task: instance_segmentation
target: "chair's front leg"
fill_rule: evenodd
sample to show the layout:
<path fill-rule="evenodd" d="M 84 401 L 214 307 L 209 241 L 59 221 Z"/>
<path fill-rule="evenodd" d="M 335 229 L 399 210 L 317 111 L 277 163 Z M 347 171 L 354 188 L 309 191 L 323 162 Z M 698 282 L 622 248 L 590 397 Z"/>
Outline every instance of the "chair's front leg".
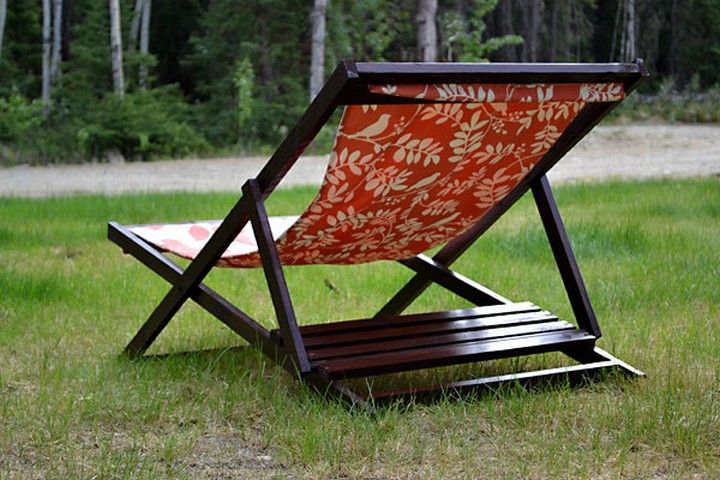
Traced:
<path fill-rule="evenodd" d="M 547 177 L 543 175 L 531 185 L 533 195 L 549 242 L 574 314 L 579 326 L 583 329 L 599 338 L 601 333 L 586 287 L 583 280 L 561 217 L 558 209 Z"/>
<path fill-rule="evenodd" d="M 125 352 L 131 355 L 140 355 L 145 352 L 189 297 L 193 289 L 199 285 L 231 243 L 249 221 L 249 210 L 248 199 L 243 196 L 230 211 L 221 224 L 193 261 L 151 314 L 145 323 L 125 348 Z"/>

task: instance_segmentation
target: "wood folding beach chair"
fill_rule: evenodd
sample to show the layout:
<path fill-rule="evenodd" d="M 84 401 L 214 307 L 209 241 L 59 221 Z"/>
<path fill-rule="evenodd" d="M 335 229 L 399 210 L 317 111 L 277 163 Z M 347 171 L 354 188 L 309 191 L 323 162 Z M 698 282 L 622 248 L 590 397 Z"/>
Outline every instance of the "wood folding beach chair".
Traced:
<path fill-rule="evenodd" d="M 338 394 L 352 401 L 367 399 L 369 395 L 349 388 L 347 380 L 422 369 L 548 352 L 562 352 L 578 362 L 572 366 L 461 381 L 438 386 L 418 387 L 371 393 L 374 399 L 441 390 L 461 390 L 491 387 L 507 381 L 532 382 L 554 376 L 576 379 L 613 368 L 634 376 L 642 373 L 594 346 L 601 333 L 545 173 L 637 85 L 645 74 L 640 61 L 627 64 L 462 64 L 358 63 L 343 60 L 313 103 L 255 179 L 245 182 L 240 199 L 223 220 L 165 225 L 123 226 L 111 221 L 107 237 L 173 285 L 125 350 L 132 355 L 143 354 L 187 299 L 192 299 L 252 345 L 319 391 Z M 513 302 L 449 268 L 487 230 L 529 189 L 533 195 L 577 323 L 571 324 L 529 302 Z M 372 318 L 299 326 L 283 273 L 283 266 L 318 264 L 354 264 L 393 259 L 416 273 Z M 326 174 L 317 196 L 299 217 L 268 217 L 263 203 L 335 110 L 342 107 L 342 116 Z M 270 331 L 207 286 L 202 281 L 213 267 L 263 268 L 280 328 Z M 473 304 L 475 308 L 406 315 L 401 314 L 430 284 L 437 284 Z M 170 253 L 193 260 L 184 271 L 163 253 Z M 436 246 L 443 246 L 431 258 L 422 253 Z"/>

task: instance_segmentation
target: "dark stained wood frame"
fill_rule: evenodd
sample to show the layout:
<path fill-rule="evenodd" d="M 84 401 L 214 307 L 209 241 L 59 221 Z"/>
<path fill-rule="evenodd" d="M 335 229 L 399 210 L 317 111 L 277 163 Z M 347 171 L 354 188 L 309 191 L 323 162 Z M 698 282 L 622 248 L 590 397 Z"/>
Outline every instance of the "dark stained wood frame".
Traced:
<path fill-rule="evenodd" d="M 300 327 L 297 322 L 283 271 L 269 227 L 264 202 L 337 107 L 344 105 L 421 102 L 369 93 L 368 84 L 451 83 L 622 82 L 628 94 L 646 74 L 641 60 L 627 64 L 548 64 L 356 63 L 348 59 L 340 63 L 318 96 L 257 176 L 244 184 L 241 197 L 194 260 L 183 270 L 158 250 L 115 221 L 108 224 L 108 238 L 170 283 L 171 288 L 126 348 L 129 355 L 142 355 L 189 297 L 247 341 L 320 392 L 337 395 L 353 403 L 405 396 L 428 396 L 438 392 L 488 389 L 509 381 L 528 384 L 560 376 L 575 383 L 612 368 L 633 376 L 644 374 L 594 346 L 601 332 L 545 173 L 618 103 L 588 103 L 529 174 L 475 225 L 440 249 L 432 258 L 422 255 L 398 261 L 417 273 L 371 319 Z M 515 303 L 448 268 L 527 191 L 531 189 L 577 323 L 577 328 L 528 303 Z M 344 379 L 550 351 L 561 351 L 581 363 L 574 366 L 497 376 L 431 387 L 362 394 L 346 387 Z M 248 222 L 252 224 L 279 328 L 272 333 L 202 282 L 225 250 Z M 471 302 L 478 308 L 417 315 L 400 315 L 433 282 Z"/>

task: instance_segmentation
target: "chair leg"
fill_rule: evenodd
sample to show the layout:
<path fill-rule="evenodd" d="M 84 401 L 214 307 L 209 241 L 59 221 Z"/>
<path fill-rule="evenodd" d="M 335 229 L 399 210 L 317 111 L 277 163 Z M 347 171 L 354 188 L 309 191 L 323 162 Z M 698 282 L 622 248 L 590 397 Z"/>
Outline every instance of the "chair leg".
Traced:
<path fill-rule="evenodd" d="M 249 221 L 248 199 L 243 196 L 234 206 L 210 239 L 185 271 L 180 279 L 173 286 L 153 312 L 143 326 L 126 347 L 125 352 L 130 355 L 140 355 L 145 352 L 189 297 L 194 289 L 199 285 L 234 239 Z"/>
<path fill-rule="evenodd" d="M 209 287 L 201 283 L 191 294 L 191 298 L 202 308 L 210 313 L 249 343 L 256 346 L 268 355 L 273 358 L 279 355 L 281 347 L 271 340 L 269 331 L 244 312 Z M 129 229 L 111 221 L 108 226 L 108 238 L 119 246 L 126 253 L 131 255 L 161 277 L 171 284 L 176 284 L 183 275 L 183 269 L 152 246 L 132 233 Z"/>
<path fill-rule="evenodd" d="M 265 275 L 286 351 L 299 372 L 305 374 L 310 372 L 310 364 L 296 319 L 290 295 L 272 234 L 259 188 L 255 180 L 249 180 L 243 188 L 243 196 L 247 198 L 250 206 L 249 212 Z"/>
<path fill-rule="evenodd" d="M 142 355 L 149 347 L 167 325 L 171 319 L 180 308 L 189 295 L 189 293 L 183 297 L 177 286 L 174 286 L 155 309 L 140 329 L 128 344 L 125 349 L 125 353 L 132 356 Z"/>
<path fill-rule="evenodd" d="M 576 260 L 567 234 L 548 181 L 546 176 L 542 176 L 531 185 L 533 195 L 564 286 L 575 317 L 579 327 L 599 338 L 601 337 L 601 332 Z"/>
<path fill-rule="evenodd" d="M 398 262 L 415 271 L 417 275 L 410 280 L 390 301 L 375 314 L 373 318 L 380 319 L 387 316 L 397 315 L 410 305 L 415 298 L 414 292 L 421 287 L 421 282 L 427 279 L 443 287 L 453 293 L 478 306 L 493 305 L 507 303 L 511 303 L 511 301 L 486 287 L 448 268 L 444 265 L 425 255 L 421 254 Z"/>

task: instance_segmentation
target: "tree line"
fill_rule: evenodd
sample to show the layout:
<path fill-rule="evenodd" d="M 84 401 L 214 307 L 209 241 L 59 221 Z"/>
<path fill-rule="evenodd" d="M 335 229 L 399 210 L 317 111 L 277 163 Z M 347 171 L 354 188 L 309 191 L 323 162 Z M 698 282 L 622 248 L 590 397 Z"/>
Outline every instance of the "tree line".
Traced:
<path fill-rule="evenodd" d="M 594 62 L 623 61 L 642 56 L 655 76 L 644 88 L 706 89 L 720 82 L 720 0 L 140 0 L 0 0 L 0 159 L 6 163 L 22 161 L 53 161 L 103 158 L 111 151 L 133 159 L 183 155 L 226 148 L 260 151 L 278 143 L 319 90 L 336 63 L 344 57 L 375 61 L 459 61 Z M 318 137 L 319 148 L 327 148 L 333 135 L 330 128 Z"/>

